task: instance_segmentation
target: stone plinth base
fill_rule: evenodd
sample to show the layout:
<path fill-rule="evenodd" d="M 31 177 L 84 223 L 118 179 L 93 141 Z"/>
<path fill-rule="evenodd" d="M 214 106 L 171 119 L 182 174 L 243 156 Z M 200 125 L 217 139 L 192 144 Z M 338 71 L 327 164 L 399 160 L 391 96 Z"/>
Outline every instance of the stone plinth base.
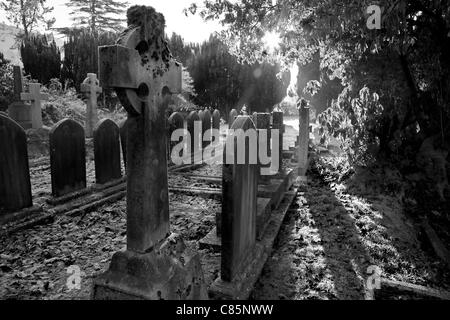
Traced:
<path fill-rule="evenodd" d="M 221 238 L 217 236 L 217 229 L 215 226 L 206 236 L 199 241 L 199 248 L 202 249 L 207 249 L 211 250 L 215 252 L 220 252 L 221 246 Z"/>
<path fill-rule="evenodd" d="M 209 295 L 211 299 L 230 300 L 244 300 L 249 298 L 256 282 L 258 279 L 266 262 L 272 251 L 274 243 L 286 214 L 296 195 L 297 191 L 295 188 L 294 191 L 286 192 L 279 208 L 272 212 L 269 220 L 261 238 L 256 243 L 255 248 L 252 253 L 243 265 L 247 266 L 243 271 L 230 282 L 225 281 L 218 277 L 211 286 L 209 290 Z"/>
<path fill-rule="evenodd" d="M 243 264 L 247 267 L 243 271 L 230 282 L 224 281 L 220 277 L 214 281 L 209 290 L 209 298 L 216 300 L 244 300 L 248 299 L 268 257 L 268 255 L 261 244 L 257 243 L 251 255 L 248 259 L 246 264 Z"/>
<path fill-rule="evenodd" d="M 260 240 L 270 218 L 271 210 L 270 204 L 272 199 L 264 198 L 257 198 L 257 208 L 256 229 L 257 239 Z M 199 249 L 207 249 L 211 250 L 215 252 L 220 252 L 221 246 L 221 238 L 217 236 L 217 229 L 215 226 L 206 236 L 199 241 Z"/>
<path fill-rule="evenodd" d="M 283 196 L 284 190 L 285 192 L 284 180 L 272 179 L 271 184 L 265 185 L 258 185 L 258 197 L 271 199 L 270 203 L 271 209 L 273 209 L 277 208 Z"/>
<path fill-rule="evenodd" d="M 8 113 L 9 117 L 16 121 L 25 130 L 33 128 L 33 126 L 31 114 L 31 105 L 23 102 L 14 102 L 8 106 Z"/>
<path fill-rule="evenodd" d="M 207 293 L 200 260 L 198 253 L 186 247 L 180 236 L 173 234 L 158 247 L 148 253 L 139 253 L 130 251 L 120 252 L 114 254 L 108 271 L 94 280 L 92 298 L 97 300 L 207 300 Z"/>

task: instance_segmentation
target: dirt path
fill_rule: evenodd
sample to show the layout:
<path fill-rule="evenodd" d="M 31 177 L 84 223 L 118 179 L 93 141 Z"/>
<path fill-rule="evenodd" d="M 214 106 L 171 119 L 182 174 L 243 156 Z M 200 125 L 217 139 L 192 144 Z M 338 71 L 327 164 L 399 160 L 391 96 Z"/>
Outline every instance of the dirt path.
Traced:
<path fill-rule="evenodd" d="M 253 299 L 364 299 L 368 267 L 372 265 L 381 268 L 383 277 L 432 287 L 449 288 L 450 282 L 449 273 L 444 264 L 422 249 L 414 226 L 404 214 L 398 198 L 381 195 L 373 195 L 369 199 L 353 194 L 346 193 L 344 185 L 335 184 L 331 187 L 316 175 L 312 175 L 306 187 L 302 188 L 288 214 L 278 237 L 277 242 L 253 293 Z"/>

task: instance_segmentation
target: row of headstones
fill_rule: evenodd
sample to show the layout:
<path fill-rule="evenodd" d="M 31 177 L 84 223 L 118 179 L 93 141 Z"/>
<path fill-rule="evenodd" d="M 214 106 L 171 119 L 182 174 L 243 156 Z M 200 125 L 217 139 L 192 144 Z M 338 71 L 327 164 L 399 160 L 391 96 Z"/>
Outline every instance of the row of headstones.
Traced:
<path fill-rule="evenodd" d="M 254 255 L 257 244 L 256 231 L 257 203 L 259 172 L 259 166 L 250 164 L 238 165 L 235 158 L 235 164 L 223 164 L 222 197 L 222 210 L 220 222 L 221 246 L 221 280 L 225 282 L 232 282 L 245 272 Z M 298 105 L 299 113 L 299 148 L 297 156 L 298 166 L 298 174 L 303 177 L 306 173 L 308 158 L 309 124 L 309 106 L 303 101 Z M 244 115 L 239 117 L 236 110 L 232 110 L 229 117 L 230 129 L 254 129 L 270 129 L 270 113 L 254 113 L 251 117 Z M 283 113 L 274 111 L 272 115 L 272 128 L 280 130 L 279 139 L 280 157 L 282 154 L 282 145 L 284 128 L 283 121 Z M 250 150 L 248 142 L 245 143 L 246 153 Z M 281 172 L 281 160 L 278 172 Z M 224 158 L 226 155 L 226 150 L 224 150 Z"/>
<path fill-rule="evenodd" d="M 32 200 L 27 148 L 27 137 L 23 128 L 5 114 L 1 114 L 0 121 L 0 174 L 0 211 L 14 211 L 32 206 Z M 86 188 L 86 166 L 85 131 L 79 123 L 70 119 L 64 119 L 57 123 L 51 130 L 49 135 L 52 190 L 52 196 L 59 197 Z M 125 120 L 118 124 L 109 119 L 103 119 L 98 123 L 93 132 L 96 184 L 103 184 L 113 181 L 122 177 L 120 158 L 120 145 L 122 145 L 124 163 L 126 167 L 126 157 L 127 125 Z M 187 118 L 187 131 L 193 135 L 194 121 L 202 121 L 202 134 L 210 128 L 220 129 L 220 111 L 214 110 L 212 118 L 209 110 L 197 112 L 193 110 Z M 168 118 L 168 134 L 169 140 L 173 131 L 184 127 L 184 119 L 181 113 L 175 112 Z"/>
<path fill-rule="evenodd" d="M 15 211 L 32 206 L 32 198 L 27 146 L 27 137 L 25 131 L 20 125 L 5 114 L 0 114 L 0 213 Z M 72 192 L 86 188 L 86 162 L 85 135 L 83 127 L 75 121 L 70 119 L 63 119 L 52 128 L 49 135 L 50 158 L 52 193 L 53 197 L 59 197 Z M 121 178 L 119 127 L 115 122 L 109 119 L 102 119 L 94 129 L 94 147 L 96 183 L 103 184 Z"/>
<path fill-rule="evenodd" d="M 217 231 L 221 236 L 221 280 L 227 282 L 233 282 L 237 276 L 244 273 L 254 255 L 256 243 L 257 226 L 256 222 L 257 212 L 258 184 L 260 179 L 271 178 L 260 174 L 261 164 L 237 164 L 236 154 L 235 157 L 234 164 L 224 164 L 222 174 L 222 212 Z M 268 130 L 268 141 L 270 141 L 270 129 L 279 129 L 279 155 L 282 156 L 283 126 L 283 112 L 261 113 L 253 113 L 251 117 L 245 114 L 240 115 L 234 108 L 229 115 L 230 129 L 255 130 Z M 246 155 L 250 152 L 249 141 L 245 141 L 245 148 Z M 267 154 L 271 155 L 271 145 L 267 143 Z M 279 161 L 278 173 L 282 173 L 282 162 Z M 224 163 L 227 151 L 225 146 L 224 155 Z"/>
<path fill-rule="evenodd" d="M 8 106 L 8 112 L 9 116 L 25 129 L 38 129 L 43 126 L 42 115 L 42 101 L 49 100 L 49 95 L 41 93 L 41 84 L 37 83 L 29 83 L 29 92 L 24 92 L 24 88 L 22 70 L 20 66 L 13 66 L 14 84 L 14 102 Z M 86 137 L 93 137 L 94 125 L 98 122 L 97 103 L 98 95 L 103 91 L 99 85 L 99 81 L 95 73 L 88 73 L 86 78 L 80 86 L 81 91 L 85 97 L 87 106 L 86 111 L 86 116 L 85 131 Z M 27 101 L 31 102 L 31 104 L 25 103 Z"/>
<path fill-rule="evenodd" d="M 173 112 L 167 121 L 167 139 L 168 145 L 167 149 L 168 155 L 168 159 L 170 159 L 171 153 L 174 146 L 180 142 L 178 141 L 172 141 L 171 138 L 174 131 L 180 129 L 185 129 L 191 138 L 191 156 L 194 157 L 194 153 L 200 151 L 211 143 L 212 137 L 211 135 L 204 136 L 208 130 L 212 129 L 215 130 L 220 130 L 220 123 L 221 115 L 219 110 L 215 109 L 212 114 L 209 109 L 198 111 L 194 111 L 190 112 L 186 119 L 186 129 L 185 126 L 185 121 L 183 115 L 178 112 Z M 195 122 L 201 123 L 201 137 L 205 137 L 205 139 L 199 137 L 198 141 L 204 141 L 196 147 L 194 138 L 195 132 Z"/>

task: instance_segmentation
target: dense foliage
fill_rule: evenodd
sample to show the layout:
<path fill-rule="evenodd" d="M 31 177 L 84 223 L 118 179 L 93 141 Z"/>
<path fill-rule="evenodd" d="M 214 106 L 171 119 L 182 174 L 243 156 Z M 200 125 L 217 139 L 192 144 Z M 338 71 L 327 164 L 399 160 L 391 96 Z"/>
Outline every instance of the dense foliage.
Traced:
<path fill-rule="evenodd" d="M 60 51 L 54 40 L 48 41 L 46 36 L 34 35 L 26 39 L 24 39 L 21 45 L 20 51 L 25 72 L 42 84 L 47 84 L 53 78 L 59 78 L 61 69 L 61 56 Z"/>
<path fill-rule="evenodd" d="M 3 54 L 0 51 L 0 111 L 4 111 L 7 110 L 9 104 L 13 102 L 13 89 L 14 85 L 13 76 L 13 70 L 12 66 L 9 61 L 5 59 Z"/>
<path fill-rule="evenodd" d="M 199 105 L 219 109 L 222 114 L 227 114 L 233 108 L 240 110 L 245 104 L 250 112 L 271 110 L 275 104 L 279 103 L 286 94 L 289 78 L 285 75 L 279 78 L 280 66 L 267 63 L 247 63 L 241 64 L 236 57 L 229 53 L 228 48 L 221 40 L 214 36 L 201 44 L 185 44 L 179 36 L 173 34 L 169 41 L 169 46 L 175 58 L 184 63 L 193 79 L 196 95 L 194 99 Z"/>
<path fill-rule="evenodd" d="M 201 7 L 194 4 L 187 10 L 193 13 L 199 12 L 205 20 L 219 19 L 226 29 L 220 34 L 233 53 L 247 61 L 281 61 L 286 67 L 296 63 L 302 65 L 312 60 L 315 53 L 320 52 L 321 80 L 339 79 L 344 89 L 329 112 L 324 113 L 321 119 L 328 132 L 339 137 L 348 145 L 353 145 L 355 153 L 374 152 L 373 156 L 401 160 L 413 158 L 427 138 L 434 137 L 434 146 L 436 150 L 448 151 L 450 132 L 450 69 L 450 3 L 446 0 L 429 1 L 421 0 L 382 0 L 376 2 L 381 8 L 381 29 L 369 29 L 366 24 L 372 12 L 366 11 L 373 1 L 339 0 L 334 1 L 284 0 L 230 1 L 206 0 Z M 269 32 L 277 33 L 281 39 L 279 45 L 272 54 L 268 49 L 263 37 Z M 363 131 L 359 129 L 360 121 L 367 122 Z M 368 144 L 361 149 L 361 143 Z M 298 95 L 304 95 L 299 89 Z"/>
<path fill-rule="evenodd" d="M 69 83 L 69 86 L 74 86 L 78 91 L 81 84 L 86 77 L 87 73 L 94 73 L 98 74 L 98 46 L 113 44 L 117 38 L 117 35 L 112 33 L 102 33 L 97 37 L 93 36 L 88 29 L 71 29 L 66 32 L 67 39 L 64 44 L 63 48 L 64 52 L 64 57 L 61 75 L 61 83 Z"/>
<path fill-rule="evenodd" d="M 0 3 L 0 8 L 4 10 L 9 21 L 11 21 L 16 26 L 20 26 L 23 31 L 24 38 L 28 38 L 29 36 L 35 28 L 41 25 L 45 25 L 48 29 L 55 23 L 55 18 L 48 18 L 47 15 L 53 11 L 53 7 L 46 6 L 46 0 L 2 0 Z"/>
<path fill-rule="evenodd" d="M 122 22 L 126 21 L 118 16 L 124 16 L 125 9 L 128 5 L 127 2 L 112 0 L 70 0 L 67 5 L 73 9 L 71 14 L 78 27 L 87 28 L 92 35 L 96 36 L 105 31 L 115 31 L 113 32 L 121 31 L 124 27 Z"/>

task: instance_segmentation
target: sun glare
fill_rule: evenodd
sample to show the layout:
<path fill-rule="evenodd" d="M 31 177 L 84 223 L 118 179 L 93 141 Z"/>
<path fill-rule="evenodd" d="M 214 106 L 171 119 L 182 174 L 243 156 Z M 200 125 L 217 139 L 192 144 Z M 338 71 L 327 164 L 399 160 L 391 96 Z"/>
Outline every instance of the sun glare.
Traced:
<path fill-rule="evenodd" d="M 290 83 L 287 89 L 287 96 L 293 98 L 295 98 L 297 94 L 297 85 L 299 72 L 299 68 L 297 63 L 295 61 L 290 68 Z"/>
<path fill-rule="evenodd" d="M 279 33 L 272 31 L 271 32 L 267 32 L 264 36 L 262 40 L 265 45 L 270 52 L 273 52 L 279 47 L 281 40 Z"/>

